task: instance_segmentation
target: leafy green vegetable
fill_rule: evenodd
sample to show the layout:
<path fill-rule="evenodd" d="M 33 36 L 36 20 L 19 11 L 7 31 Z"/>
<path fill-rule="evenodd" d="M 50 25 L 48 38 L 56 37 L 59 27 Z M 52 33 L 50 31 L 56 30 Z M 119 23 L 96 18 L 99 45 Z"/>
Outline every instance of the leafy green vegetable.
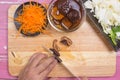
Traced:
<path fill-rule="evenodd" d="M 114 44 L 117 45 L 116 38 L 117 40 L 117 36 L 116 33 L 119 32 L 120 32 L 120 26 L 114 26 L 116 27 L 112 27 L 112 29 L 109 36 L 110 36 Z"/>
<path fill-rule="evenodd" d="M 114 32 L 120 32 L 120 26 L 117 26 L 112 28 Z"/>
<path fill-rule="evenodd" d="M 112 29 L 109 36 L 111 37 L 111 38 L 114 44 L 117 45 L 116 40 L 116 35 L 114 31 Z"/>

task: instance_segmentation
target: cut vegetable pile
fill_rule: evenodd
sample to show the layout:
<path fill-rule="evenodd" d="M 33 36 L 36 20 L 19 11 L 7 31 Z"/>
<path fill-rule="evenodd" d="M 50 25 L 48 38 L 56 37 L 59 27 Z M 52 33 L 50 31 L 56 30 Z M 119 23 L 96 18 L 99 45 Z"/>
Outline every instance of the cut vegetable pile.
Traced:
<path fill-rule="evenodd" d="M 95 17 L 97 18 L 99 23 L 100 23 L 102 27 L 104 32 L 109 35 L 110 38 L 111 36 L 111 39 L 116 46 L 120 46 L 119 42 L 120 44 L 120 0 L 89 0 L 85 2 L 85 6 L 87 9 L 91 9 L 91 13 L 95 13 L 94 17 Z"/>
<path fill-rule="evenodd" d="M 44 8 L 43 8 L 39 5 L 37 3 L 33 5 L 30 1 L 30 4 L 28 5 L 24 5 L 23 3 L 23 6 L 22 13 L 17 12 L 19 13 L 17 18 L 14 19 L 21 24 L 20 29 L 19 27 L 19 32 L 21 32 L 21 31 L 25 34 L 31 34 L 40 33 L 44 33 L 45 31 L 46 20 L 47 20 L 46 16 L 46 12 L 44 10 Z"/>

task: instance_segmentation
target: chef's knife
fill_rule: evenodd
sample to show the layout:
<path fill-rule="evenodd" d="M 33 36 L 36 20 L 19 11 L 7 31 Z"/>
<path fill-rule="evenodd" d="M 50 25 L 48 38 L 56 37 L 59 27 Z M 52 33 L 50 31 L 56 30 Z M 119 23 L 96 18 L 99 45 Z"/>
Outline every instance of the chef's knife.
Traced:
<path fill-rule="evenodd" d="M 50 55 L 55 57 L 56 58 L 59 63 L 60 61 L 59 65 L 60 63 L 69 73 L 75 77 L 76 77 L 77 80 L 82 80 L 78 77 L 73 73 L 72 72 L 66 65 L 66 63 L 65 65 L 63 61 L 62 63 L 62 61 L 59 57 L 54 55 L 54 53 L 50 50 L 43 46 L 42 46 L 46 52 L 47 51 L 49 54 L 50 52 Z"/>

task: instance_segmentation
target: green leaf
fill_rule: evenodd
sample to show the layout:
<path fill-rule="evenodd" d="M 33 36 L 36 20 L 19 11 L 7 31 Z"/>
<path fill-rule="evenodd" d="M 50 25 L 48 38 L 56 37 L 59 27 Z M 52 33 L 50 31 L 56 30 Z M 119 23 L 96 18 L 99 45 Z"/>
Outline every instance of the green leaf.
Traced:
<path fill-rule="evenodd" d="M 120 26 L 114 26 L 116 27 L 112 27 L 111 31 L 109 36 L 110 36 L 114 44 L 117 45 L 116 38 L 117 40 L 117 36 L 116 33 L 119 32 L 120 32 Z"/>
<path fill-rule="evenodd" d="M 116 26 L 111 29 L 115 32 L 113 33 L 120 32 L 120 26 Z"/>
<path fill-rule="evenodd" d="M 117 45 L 116 40 L 116 35 L 112 29 L 109 36 L 111 37 L 111 39 L 115 45 Z"/>

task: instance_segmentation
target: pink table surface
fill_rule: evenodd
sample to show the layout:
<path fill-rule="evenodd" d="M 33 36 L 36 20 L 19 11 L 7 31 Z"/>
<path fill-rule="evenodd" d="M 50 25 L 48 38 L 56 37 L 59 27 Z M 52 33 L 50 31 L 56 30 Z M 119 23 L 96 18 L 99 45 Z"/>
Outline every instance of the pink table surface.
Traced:
<path fill-rule="evenodd" d="M 7 57 L 3 59 L 4 58 L 0 58 L 0 80 L 12 79 L 16 79 L 16 77 L 14 77 L 10 76 L 8 70 L 7 55 L 7 49 L 5 49 L 7 46 L 7 39 L 8 41 L 7 36 L 7 25 L 8 21 L 7 23 L 8 19 L 8 15 L 7 17 L 8 11 L 9 6 L 10 8 L 10 4 L 2 4 L 0 3 L 0 52 L 0 56 Z M 117 62 L 116 60 L 117 63 L 116 68 L 116 72 L 114 76 L 110 77 L 96 78 L 89 78 L 89 80 L 120 80 L 120 52 L 117 52 Z M 75 78 L 58 78 L 58 80 L 75 80 Z M 1 1 L 7 1 L 14 2 L 21 1 L 21 0 L 0 0 L 1 3 Z M 51 0 L 47 0 L 47 3 L 51 2 L 49 1 Z M 39 0 L 41 2 L 46 0 Z M 23 0 L 22 1 L 26 1 L 27 0 Z"/>

